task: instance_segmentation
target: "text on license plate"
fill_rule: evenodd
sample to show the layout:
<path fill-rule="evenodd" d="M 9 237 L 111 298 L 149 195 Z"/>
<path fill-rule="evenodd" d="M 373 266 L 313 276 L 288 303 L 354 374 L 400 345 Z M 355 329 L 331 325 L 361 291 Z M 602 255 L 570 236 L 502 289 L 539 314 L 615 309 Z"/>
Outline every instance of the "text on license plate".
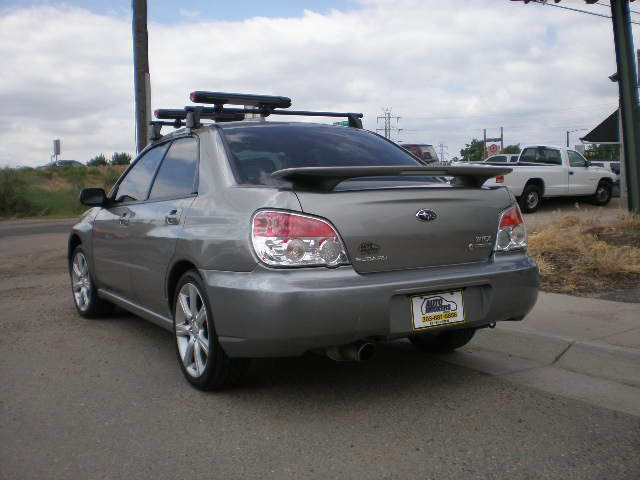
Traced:
<path fill-rule="evenodd" d="M 455 291 L 451 291 L 411 296 L 410 299 L 413 321 L 413 329 L 418 330 L 465 322 L 462 290 Z"/>

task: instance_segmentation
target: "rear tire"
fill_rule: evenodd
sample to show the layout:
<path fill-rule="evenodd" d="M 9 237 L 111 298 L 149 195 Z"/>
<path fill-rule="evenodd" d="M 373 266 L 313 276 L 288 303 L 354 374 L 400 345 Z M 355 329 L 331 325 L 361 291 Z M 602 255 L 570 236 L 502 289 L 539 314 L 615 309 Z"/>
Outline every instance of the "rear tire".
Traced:
<path fill-rule="evenodd" d="M 215 330 L 211 308 L 202 279 L 196 271 L 192 270 L 185 273 L 180 279 L 175 290 L 173 302 L 174 334 L 178 362 L 185 377 L 193 386 L 201 390 L 214 390 L 236 385 L 241 381 L 247 370 L 249 363 L 248 359 L 233 359 L 228 357 L 220 345 Z"/>
<path fill-rule="evenodd" d="M 537 185 L 533 184 L 527 184 L 524 189 L 520 198 L 519 199 L 520 206 L 523 213 L 531 213 L 536 212 L 540 205 L 541 197 L 540 189 Z"/>
<path fill-rule="evenodd" d="M 607 205 L 610 201 L 612 197 L 612 184 L 606 181 L 601 181 L 598 186 L 594 195 L 589 199 L 592 203 L 599 206 L 603 206 Z"/>
<path fill-rule="evenodd" d="M 114 305 L 99 297 L 91 273 L 87 257 L 81 245 L 78 245 L 73 251 L 69 264 L 69 268 L 74 304 L 78 313 L 83 317 L 88 318 L 97 318 L 106 316 L 112 313 Z"/>
<path fill-rule="evenodd" d="M 470 328 L 466 329 L 448 330 L 437 333 L 422 333 L 411 336 L 410 340 L 417 349 L 429 353 L 444 353 L 451 352 L 466 345 L 474 336 L 476 329 Z"/>

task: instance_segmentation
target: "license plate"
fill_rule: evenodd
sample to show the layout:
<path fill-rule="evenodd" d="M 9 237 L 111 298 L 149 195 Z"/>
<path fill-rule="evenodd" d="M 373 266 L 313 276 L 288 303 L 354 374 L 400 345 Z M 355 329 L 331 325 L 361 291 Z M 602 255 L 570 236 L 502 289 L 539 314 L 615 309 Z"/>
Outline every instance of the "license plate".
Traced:
<path fill-rule="evenodd" d="M 413 330 L 422 330 L 442 326 L 461 323 L 465 321 L 463 302 L 463 294 L 462 290 L 451 291 L 417 295 L 409 297 L 412 312 Z"/>

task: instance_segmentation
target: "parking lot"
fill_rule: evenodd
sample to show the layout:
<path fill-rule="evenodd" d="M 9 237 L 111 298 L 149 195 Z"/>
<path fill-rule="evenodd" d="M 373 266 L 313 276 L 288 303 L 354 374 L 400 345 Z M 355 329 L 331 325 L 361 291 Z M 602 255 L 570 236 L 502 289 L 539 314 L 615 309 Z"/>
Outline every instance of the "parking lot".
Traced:
<path fill-rule="evenodd" d="M 360 364 L 339 364 L 317 356 L 300 358 L 256 361 L 243 387 L 208 395 L 190 388 L 177 367 L 171 334 L 124 312 L 110 319 L 87 321 L 75 314 L 66 275 L 64 222 L 39 224 L 10 223 L 0 226 L 0 312 L 3 334 L 0 338 L 0 477 L 9 479 L 76 478 L 437 478 L 639 478 L 640 418 L 537 390 L 419 353 L 403 342 L 382 346 L 373 360 Z"/>

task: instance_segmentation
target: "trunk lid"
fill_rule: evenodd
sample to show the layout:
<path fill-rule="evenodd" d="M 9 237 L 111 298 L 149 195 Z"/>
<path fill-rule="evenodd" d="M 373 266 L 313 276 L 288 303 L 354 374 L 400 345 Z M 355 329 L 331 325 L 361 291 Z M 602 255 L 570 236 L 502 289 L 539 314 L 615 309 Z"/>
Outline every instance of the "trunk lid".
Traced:
<path fill-rule="evenodd" d="M 376 272 L 489 261 L 497 232 L 500 212 L 511 204 L 510 196 L 504 188 L 493 189 L 457 187 L 445 184 L 419 188 L 387 188 L 353 189 L 326 192 L 302 191 L 296 190 L 303 212 L 325 218 L 333 223 L 342 239 L 355 270 L 361 273 Z M 422 219 L 417 218 L 418 211 L 422 211 Z"/>

